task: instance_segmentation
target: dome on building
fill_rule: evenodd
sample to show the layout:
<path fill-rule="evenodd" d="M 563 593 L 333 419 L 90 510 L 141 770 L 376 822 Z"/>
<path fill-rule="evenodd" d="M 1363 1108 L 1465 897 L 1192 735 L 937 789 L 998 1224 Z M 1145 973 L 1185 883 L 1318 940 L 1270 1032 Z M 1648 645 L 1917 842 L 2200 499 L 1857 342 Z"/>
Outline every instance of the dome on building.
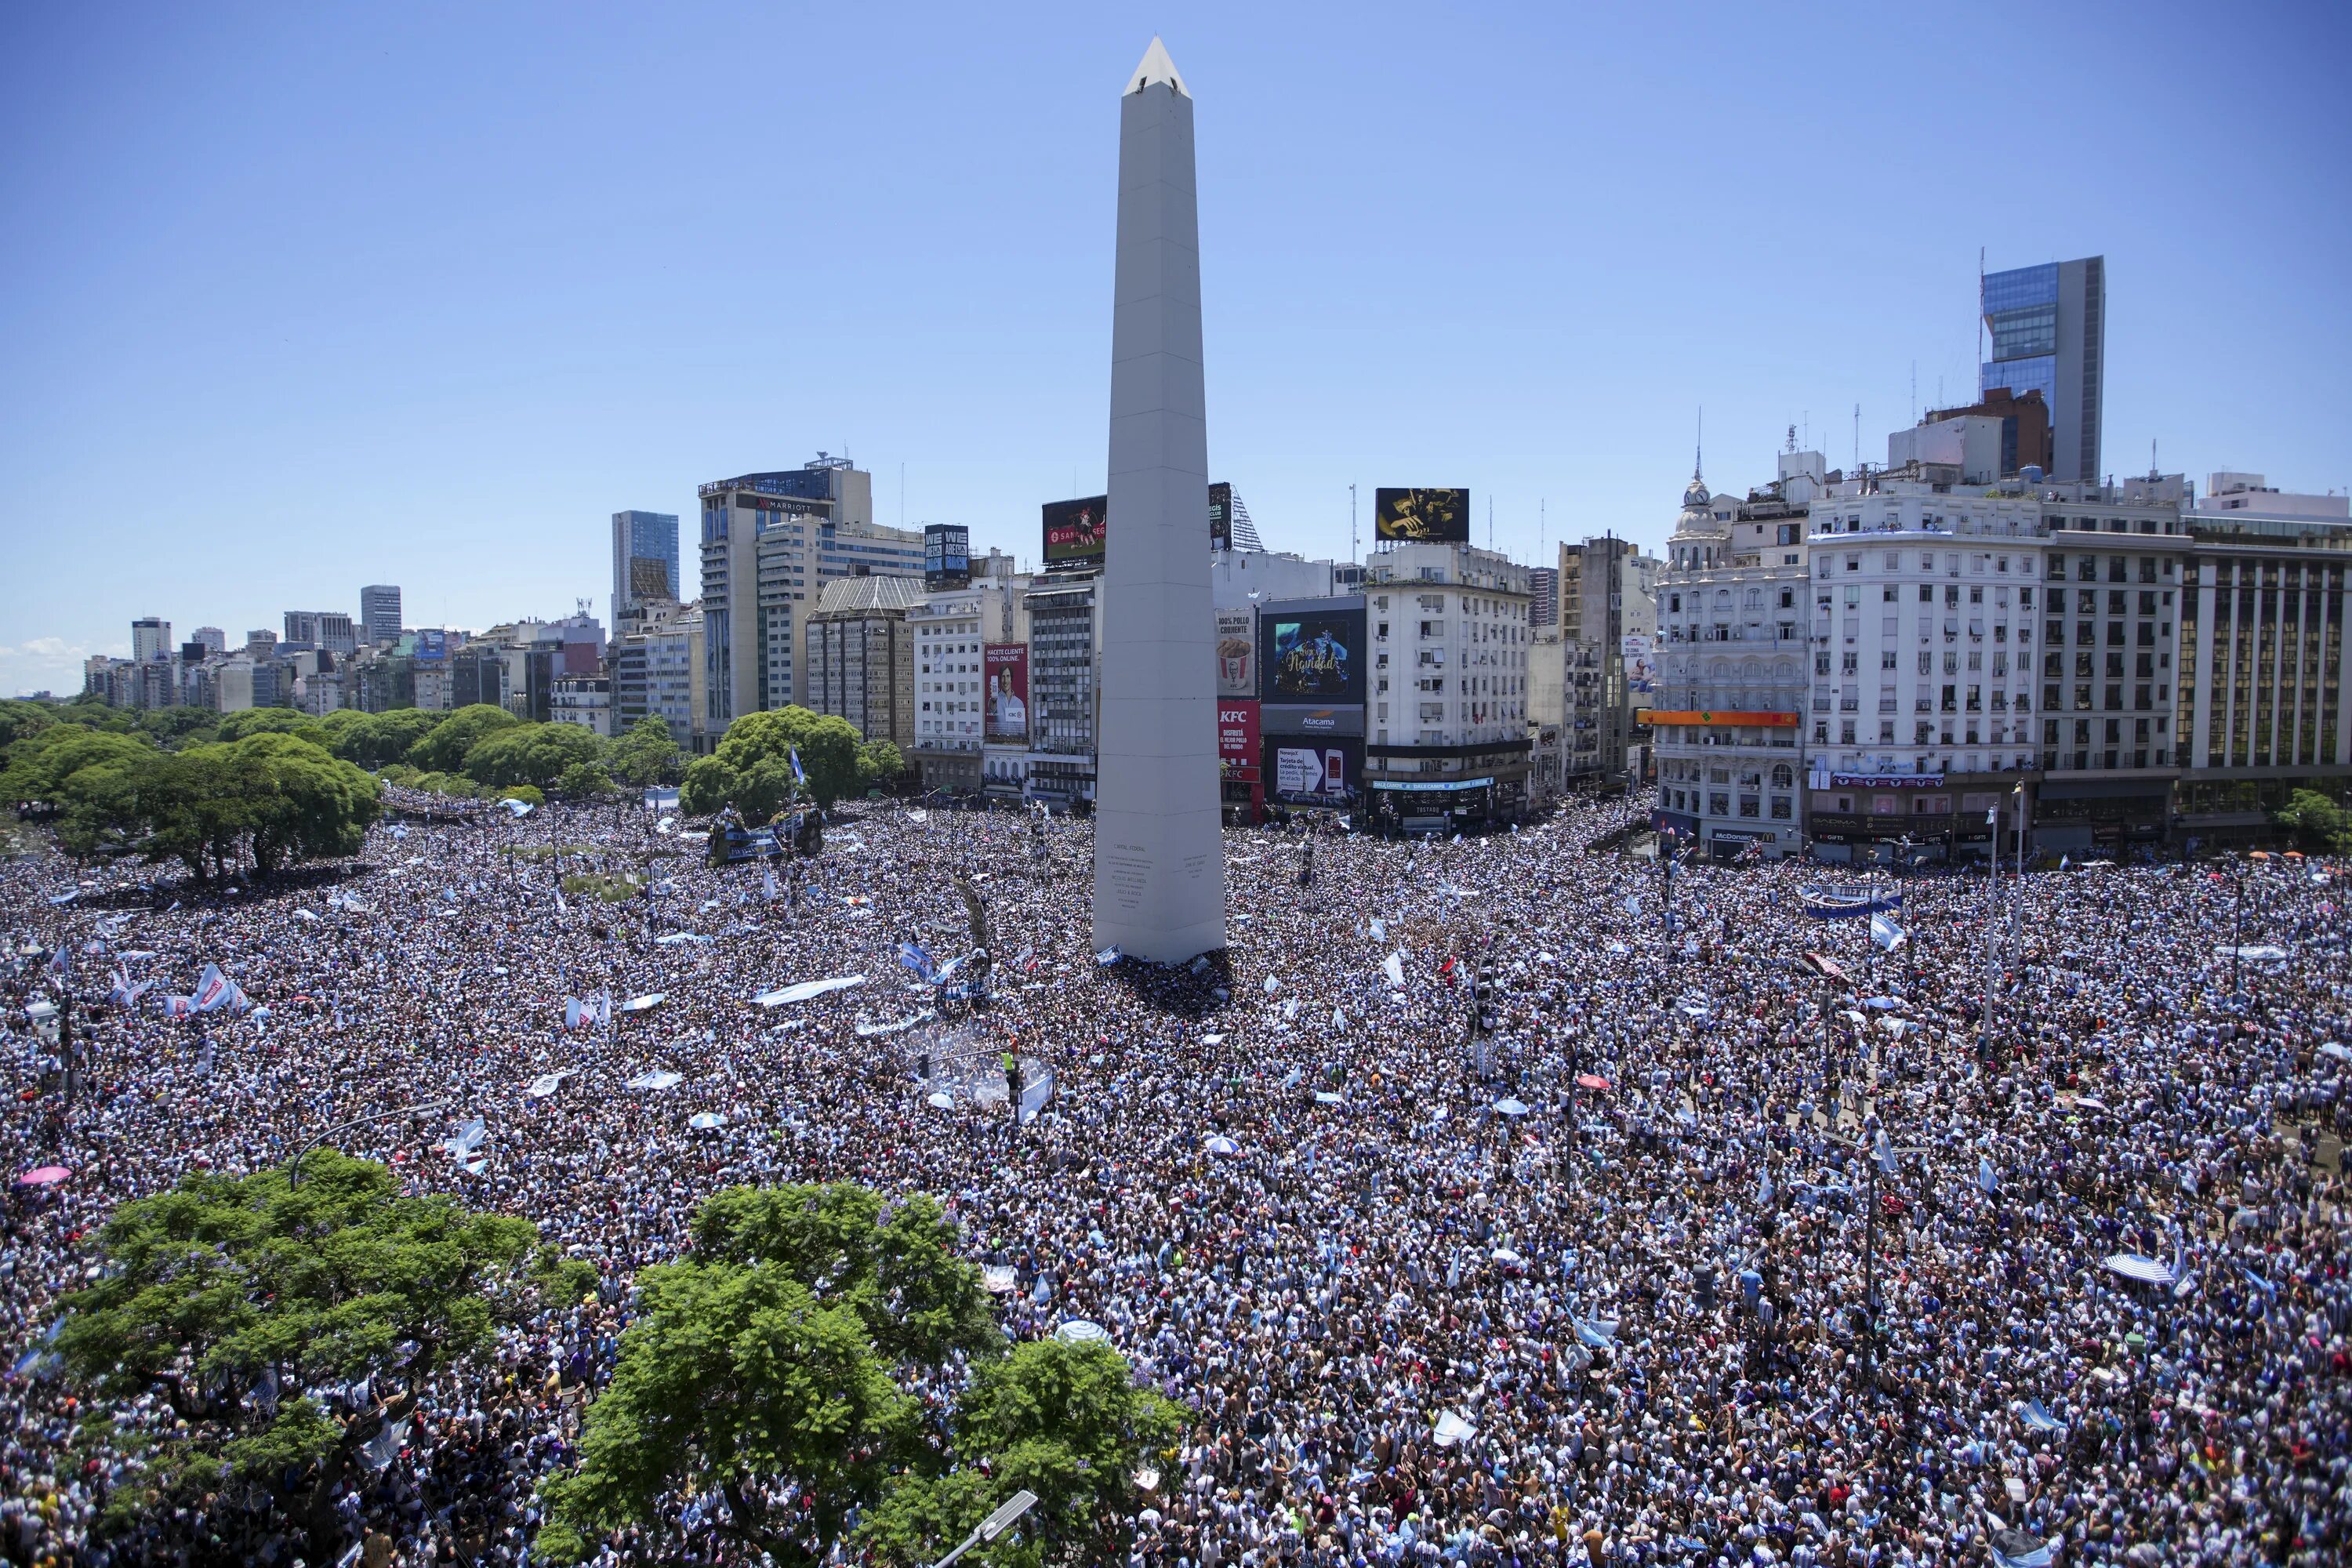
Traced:
<path fill-rule="evenodd" d="M 1683 495 L 1683 505 L 1685 510 L 1706 510 L 1711 502 L 1711 493 L 1696 468 L 1693 478 Z"/>
<path fill-rule="evenodd" d="M 1680 534 L 1725 532 L 1717 523 L 1712 513 L 1710 491 L 1696 468 L 1693 478 L 1684 492 L 1682 510 L 1675 522 L 1675 532 Z"/>

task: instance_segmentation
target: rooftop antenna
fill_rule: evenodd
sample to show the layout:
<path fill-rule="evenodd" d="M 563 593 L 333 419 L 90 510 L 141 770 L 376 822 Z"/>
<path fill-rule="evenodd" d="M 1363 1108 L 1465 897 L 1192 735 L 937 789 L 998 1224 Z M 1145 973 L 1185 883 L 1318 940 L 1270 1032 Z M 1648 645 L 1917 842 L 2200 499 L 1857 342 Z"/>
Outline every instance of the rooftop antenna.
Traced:
<path fill-rule="evenodd" d="M 1349 487 L 1350 499 L 1350 563 L 1360 563 L 1360 557 L 1357 510 L 1357 483 L 1351 482 Z"/>
<path fill-rule="evenodd" d="M 1787 429 L 1787 450 L 1791 453 L 1797 452 L 1798 448 L 1797 441 L 1798 437 L 1796 426 L 1792 423 Z"/>
<path fill-rule="evenodd" d="M 1859 456 L 1859 423 L 1861 412 L 1861 406 L 1858 402 L 1854 406 L 1853 420 L 1853 464 L 1858 472 L 1861 467 Z"/>
<path fill-rule="evenodd" d="M 1494 549 L 1494 500 L 1490 491 L 1488 512 L 1488 548 L 1490 552 Z"/>

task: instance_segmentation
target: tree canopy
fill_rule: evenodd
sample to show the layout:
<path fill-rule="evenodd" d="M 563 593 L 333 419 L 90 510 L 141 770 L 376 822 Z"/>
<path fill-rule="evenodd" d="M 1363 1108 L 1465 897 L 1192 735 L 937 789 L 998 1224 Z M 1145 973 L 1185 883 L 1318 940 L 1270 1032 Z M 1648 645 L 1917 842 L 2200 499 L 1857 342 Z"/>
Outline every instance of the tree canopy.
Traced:
<path fill-rule="evenodd" d="M 477 703 L 457 709 L 437 722 L 411 746 L 404 760 L 426 773 L 448 773 L 461 771 L 472 751 L 487 735 L 521 723 L 516 717 L 498 706 Z"/>
<path fill-rule="evenodd" d="M 298 735 L 324 748 L 327 737 L 320 721 L 288 708 L 257 707 L 231 712 L 220 718 L 214 738 L 223 742 L 232 742 L 259 733 L 283 733 Z"/>
<path fill-rule="evenodd" d="M 322 719 L 323 742 L 333 754 L 363 768 L 377 769 L 400 763 L 412 748 L 442 720 L 442 714 L 414 709 L 399 709 L 373 714 L 352 710 L 339 710 Z"/>
<path fill-rule="evenodd" d="M 535 1550 L 554 1561 L 580 1561 L 610 1531 L 667 1530 L 666 1500 L 717 1492 L 726 1505 L 712 1527 L 780 1564 L 816 1564 L 844 1542 L 855 1510 L 860 1541 L 890 1563 L 929 1563 L 1022 1484 L 1044 1500 L 1027 1535 L 1006 1537 L 973 1561 L 1000 1567 L 1038 1562 L 1041 1549 L 1099 1545 L 1109 1524 L 1132 1503 L 1135 1464 L 1176 1431 L 1174 1407 L 1133 1385 L 1124 1361 L 1105 1345 L 1029 1344 L 1007 1358 L 976 1268 L 955 1255 L 956 1230 L 935 1201 L 922 1195 L 889 1203 L 857 1184 L 723 1190 L 697 1212 L 687 1258 L 640 1272 L 640 1316 L 624 1336 L 613 1382 L 588 1412 L 579 1468 L 543 1483 L 550 1513 Z M 954 1417 L 954 1446 L 944 1446 L 904 1382 L 952 1383 L 962 1366 L 976 1367 Z"/>
<path fill-rule="evenodd" d="M 164 753 L 145 737 L 60 723 L 11 747 L 8 766 L 0 775 L 0 798 L 45 802 L 59 810 L 58 842 L 75 857 L 136 855 L 152 864 L 177 859 L 201 881 L 247 863 L 264 875 L 299 861 L 354 854 L 378 812 L 377 785 L 368 775 L 296 734 L 267 730 L 235 740 Z"/>
<path fill-rule="evenodd" d="M 656 714 L 646 714 L 636 721 L 626 732 L 614 739 L 608 756 L 608 765 L 613 775 L 625 784 L 640 788 L 675 781 L 678 769 L 681 752 L 665 719 Z"/>
<path fill-rule="evenodd" d="M 811 795 L 824 807 L 861 789 L 859 765 L 862 737 L 844 718 L 818 715 L 795 705 L 746 715 L 733 721 L 710 756 L 698 760 L 686 772 L 680 803 L 688 812 L 701 816 L 732 804 L 749 821 L 765 822 L 794 797 L 789 757 L 796 748 Z"/>
<path fill-rule="evenodd" d="M 526 784 L 544 788 L 553 785 L 568 768 L 599 762 L 605 743 L 593 731 L 580 725 L 556 722 L 513 723 L 488 732 L 467 751 L 463 772 L 478 783 L 494 788 Z"/>
<path fill-rule="evenodd" d="M 55 1346 L 70 1378 L 106 1400 L 126 1403 L 160 1392 L 175 1419 L 155 1426 L 141 1468 L 117 1482 L 111 1513 L 117 1522 L 202 1496 L 230 1476 L 275 1492 L 309 1521 L 314 1562 L 331 1562 L 341 1529 L 331 1494 L 372 1438 L 413 1413 L 421 1391 L 445 1371 L 489 1349 L 498 1322 L 517 1321 L 545 1299 L 571 1300 L 592 1282 L 584 1264 L 559 1262 L 524 1219 L 472 1214 L 444 1195 L 402 1196 L 400 1179 L 383 1165 L 320 1147 L 302 1158 L 298 1185 L 278 1167 L 243 1176 L 199 1173 L 171 1190 L 122 1204 L 96 1237 L 103 1263 L 91 1284 L 67 1298 Z M 364 1377 L 377 1397 L 345 1420 L 331 1412 L 331 1391 Z"/>
<path fill-rule="evenodd" d="M 2276 814 L 2277 821 L 2291 831 L 2307 847 L 2341 853 L 2352 851 L 2352 815 L 2329 796 L 2315 790 L 2299 789 L 2293 791 L 2286 806 Z"/>

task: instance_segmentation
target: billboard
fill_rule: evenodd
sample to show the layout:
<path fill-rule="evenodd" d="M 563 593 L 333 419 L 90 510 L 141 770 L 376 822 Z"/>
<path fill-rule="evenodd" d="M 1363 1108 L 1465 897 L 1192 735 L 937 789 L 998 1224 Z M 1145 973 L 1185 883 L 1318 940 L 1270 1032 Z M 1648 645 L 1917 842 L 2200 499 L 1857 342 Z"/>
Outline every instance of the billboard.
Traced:
<path fill-rule="evenodd" d="M 1044 560 L 1046 571 L 1073 570 L 1099 566 L 1105 559 L 1107 495 L 1046 503 L 1043 506 Z"/>
<path fill-rule="evenodd" d="M 1470 494 L 1466 489 L 1381 488 L 1376 490 L 1375 537 L 1380 542 L 1469 542 Z"/>
<path fill-rule="evenodd" d="M 924 526 L 925 579 L 928 589 L 965 586 L 970 579 L 969 528 L 963 525 L 929 524 Z"/>
<path fill-rule="evenodd" d="M 1029 693 L 1028 647 L 1024 644 L 983 644 L 983 669 L 986 679 L 985 738 L 1025 742 L 1029 736 L 1028 702 Z"/>
<path fill-rule="evenodd" d="M 1216 693 L 1220 697 L 1255 697 L 1257 672 L 1252 611 L 1245 609 L 1215 611 L 1215 654 L 1217 668 Z"/>
<path fill-rule="evenodd" d="M 1222 771 L 1231 773 L 1246 770 L 1253 773 L 1259 764 L 1261 743 L 1259 704 L 1254 700 L 1220 700 L 1217 705 L 1218 753 Z"/>
<path fill-rule="evenodd" d="M 1213 482 L 1209 488 L 1210 536 L 1213 549 L 1230 549 L 1232 545 L 1232 520 L 1233 500 L 1232 486 L 1227 482 Z"/>
<path fill-rule="evenodd" d="M 413 657 L 419 662 L 445 661 L 448 655 L 446 631 L 436 628 L 424 628 L 416 631 Z"/>
<path fill-rule="evenodd" d="M 1635 694 L 1650 693 L 1654 689 L 1655 671 L 1651 637 L 1643 634 L 1624 634 L 1621 639 L 1621 654 L 1627 691 Z"/>
<path fill-rule="evenodd" d="M 1360 786 L 1362 745 L 1360 738 L 1324 741 L 1300 737 L 1269 736 L 1263 742 L 1267 799 L 1296 805 L 1341 805 L 1356 798 Z"/>
<path fill-rule="evenodd" d="M 1363 608 L 1321 610 L 1262 607 L 1260 616 L 1262 697 L 1268 701 L 1297 703 L 1338 703 L 1360 706 L 1363 702 L 1366 618 Z"/>

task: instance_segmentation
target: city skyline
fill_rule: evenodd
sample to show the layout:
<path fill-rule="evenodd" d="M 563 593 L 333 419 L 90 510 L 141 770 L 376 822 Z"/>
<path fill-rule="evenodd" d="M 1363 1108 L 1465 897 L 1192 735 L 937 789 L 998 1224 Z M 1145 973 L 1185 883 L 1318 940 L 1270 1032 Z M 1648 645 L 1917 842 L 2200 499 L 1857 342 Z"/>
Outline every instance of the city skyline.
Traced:
<path fill-rule="evenodd" d="M 128 650 L 131 618 L 268 627 L 299 605 L 356 613 L 361 584 L 404 584 L 411 625 L 478 626 L 593 598 L 609 623 L 609 518 L 629 508 L 687 515 L 696 483 L 845 451 L 873 473 L 877 522 L 952 522 L 1034 564 L 1037 503 L 1100 490 L 1105 293 L 1089 271 L 1111 229 L 1099 74 L 1151 30 L 1127 15 L 1083 16 L 1016 42 L 943 15 L 906 51 L 863 50 L 842 18 L 796 25 L 795 45 L 835 59 L 781 147 L 771 118 L 713 103 L 623 137 L 597 94 L 761 30 L 609 15 L 509 76 L 450 66 L 451 37 L 431 19 L 312 18 L 271 31 L 157 12 L 138 19 L 40 16 L 13 23 L 11 128 L 55 152 L 0 182 L 0 205 L 32 239 L 0 265 L 19 371 L 0 408 L 0 501 L 15 563 L 0 593 L 0 690 L 76 689 L 82 656 Z M 2105 468 L 2187 472 L 2250 468 L 2289 490 L 2340 490 L 2347 306 L 2324 285 L 2352 204 L 2319 107 L 2335 16 L 2258 19 L 2217 40 L 2167 8 L 2116 37 L 2075 17 L 2036 26 L 2052 58 L 2098 58 L 2121 92 L 2014 94 L 1985 122 L 1971 54 L 1939 32 L 1847 15 L 1830 57 L 1736 12 L 1655 32 L 1631 19 L 1461 21 L 1439 36 L 1377 12 L 1349 26 L 1208 12 L 1170 33 L 1170 48 L 1222 108 L 1202 143 L 1203 261 L 1221 334 L 1208 394 L 1222 414 L 1210 467 L 1245 494 L 1272 549 L 1346 555 L 1349 486 L 1467 482 L 1502 549 L 1538 562 L 1538 503 L 1549 542 L 1607 531 L 1662 548 L 1703 404 L 1718 488 L 1762 482 L 1789 424 L 1839 464 L 1872 458 L 1917 409 L 1968 401 L 1976 382 L 1978 247 L 1990 271 L 2097 254 L 2109 265 Z M 2214 90 L 2256 65 L 2277 89 L 2221 115 L 2179 116 L 2168 83 L 2189 58 Z M 93 475 L 126 471 L 152 500 L 111 515 L 104 557 L 79 547 Z M 2106 183 L 2041 202 L 2016 194 L 2010 169 L 2095 164 Z M 874 244 L 781 249 L 798 200 Z M 628 240 L 552 247 L 541 230 L 593 203 Z M 469 47 L 479 58 L 530 53 L 534 26 L 493 15 Z M 1895 106 L 1840 86 L 1884 59 L 1918 73 Z M 723 256 L 693 242 L 692 216 L 725 196 L 742 204 Z M 953 103 L 955 143 L 943 159 L 904 161 Z M 755 201 L 742 202 L 744 146 L 778 147 Z M 114 68 L 67 94 L 61 58 L 92 51 Z M 2156 238 L 2155 211 L 2189 214 L 2197 246 Z M 827 374 L 764 376 L 787 353 Z M 91 219 L 136 205 L 142 228 Z"/>

